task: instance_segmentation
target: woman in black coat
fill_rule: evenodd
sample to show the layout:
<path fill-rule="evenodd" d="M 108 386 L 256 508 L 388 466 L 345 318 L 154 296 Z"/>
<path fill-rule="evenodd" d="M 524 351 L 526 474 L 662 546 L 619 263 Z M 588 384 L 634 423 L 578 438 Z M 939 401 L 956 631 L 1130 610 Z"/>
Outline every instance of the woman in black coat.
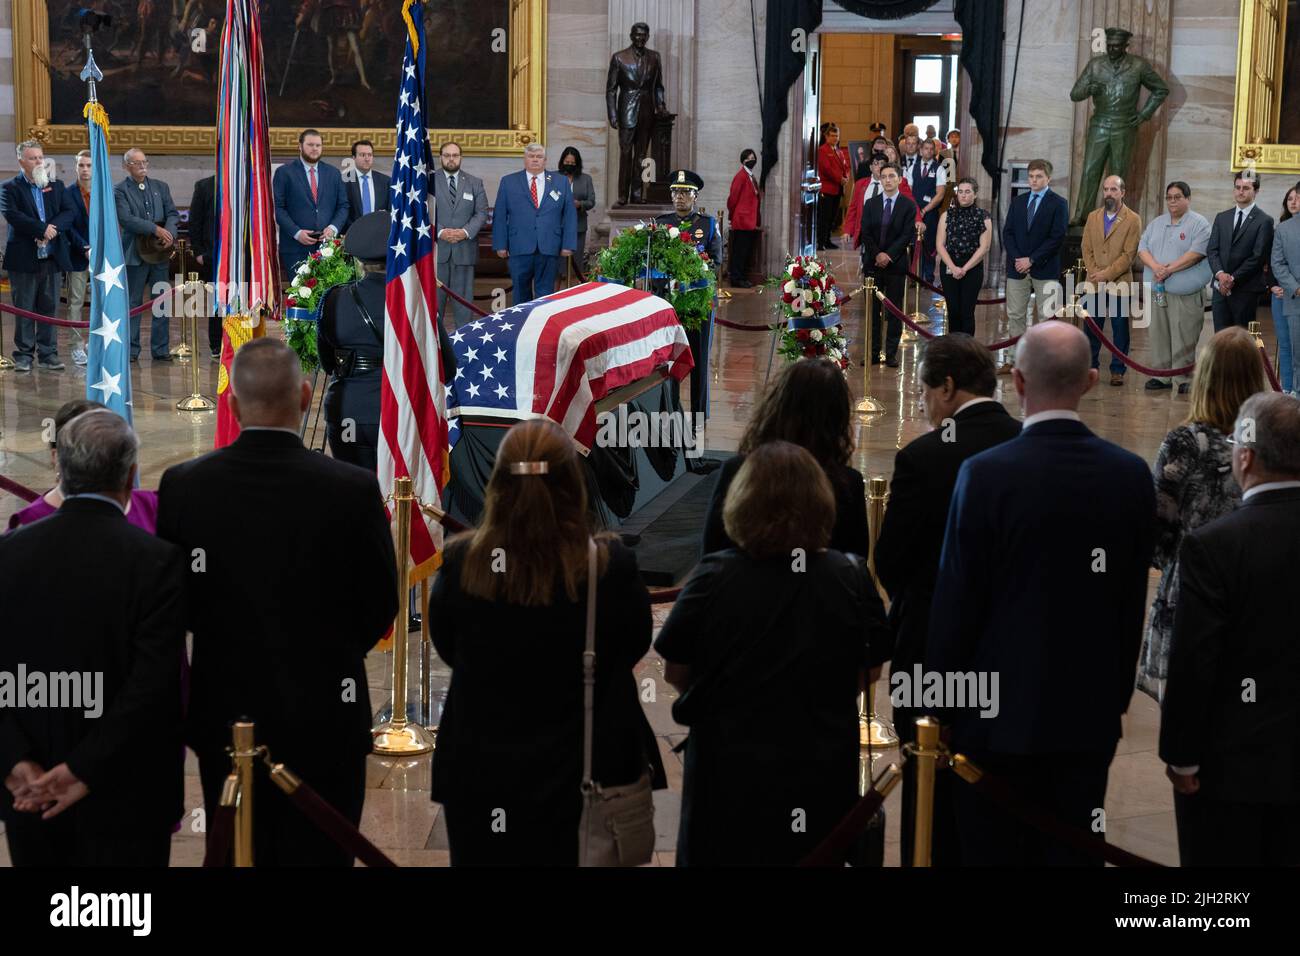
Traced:
<path fill-rule="evenodd" d="M 878 664 L 874 650 L 890 645 L 882 603 L 863 560 L 826 547 L 832 529 L 833 499 L 829 481 L 810 453 L 788 442 L 772 441 L 758 447 L 738 470 L 724 509 L 725 530 L 739 547 L 708 554 L 691 574 L 654 645 L 667 662 L 665 678 L 684 695 L 673 705 L 674 719 L 690 728 L 685 754 L 677 865 L 795 864 L 812 852 L 854 806 L 858 797 L 859 728 L 857 698 L 864 671 Z M 779 719 L 772 720 L 772 700 L 781 700 Z"/>
<path fill-rule="evenodd" d="M 822 468 L 831 485 L 835 507 L 835 517 L 829 547 L 838 551 L 868 558 L 869 538 L 863 476 L 848 464 L 854 447 L 851 428 L 851 395 L 842 370 L 826 359 L 805 359 L 786 366 L 758 404 L 745 431 L 736 456 L 724 463 L 706 514 L 702 551 L 703 555 L 735 546 L 723 526 L 723 508 L 727 493 L 746 456 L 767 441 L 784 440 L 807 449 Z M 799 489 L 790 488 L 789 495 L 799 494 Z"/>
<path fill-rule="evenodd" d="M 556 424 L 540 418 L 515 425 L 502 442 L 487 490 L 481 527 L 449 541 L 432 590 L 429 608 L 433 646 L 453 670 L 432 767 L 432 799 L 443 804 L 452 865 L 573 865 L 577 863 L 583 732 L 583 662 L 589 529 L 585 485 L 573 442 Z M 608 787 L 635 783 L 648 773 L 657 790 L 667 786 L 656 742 L 639 700 L 633 669 L 649 648 L 651 633 L 650 597 L 640 579 L 635 557 L 614 535 L 595 536 L 598 552 L 593 780 Z"/>

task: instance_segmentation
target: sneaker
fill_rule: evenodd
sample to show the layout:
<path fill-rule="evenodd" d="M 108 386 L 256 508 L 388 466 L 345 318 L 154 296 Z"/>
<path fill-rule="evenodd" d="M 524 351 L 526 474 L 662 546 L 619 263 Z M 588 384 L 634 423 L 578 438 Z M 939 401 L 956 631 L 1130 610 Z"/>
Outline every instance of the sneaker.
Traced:
<path fill-rule="evenodd" d="M 37 364 L 40 369 L 52 371 L 61 371 L 65 369 L 65 364 L 56 357 L 50 358 L 40 359 Z"/>
<path fill-rule="evenodd" d="M 22 373 L 29 373 L 32 369 L 32 361 L 31 357 L 21 356 L 14 359 L 14 371 Z"/>
<path fill-rule="evenodd" d="M 996 374 L 999 375 L 1010 375 L 1014 368 L 1013 364 L 1009 362 L 1005 362 L 997 367 Z"/>
<path fill-rule="evenodd" d="M 73 349 L 72 354 L 72 358 L 76 366 L 84 366 L 88 363 L 87 354 L 84 348 L 78 347 Z"/>

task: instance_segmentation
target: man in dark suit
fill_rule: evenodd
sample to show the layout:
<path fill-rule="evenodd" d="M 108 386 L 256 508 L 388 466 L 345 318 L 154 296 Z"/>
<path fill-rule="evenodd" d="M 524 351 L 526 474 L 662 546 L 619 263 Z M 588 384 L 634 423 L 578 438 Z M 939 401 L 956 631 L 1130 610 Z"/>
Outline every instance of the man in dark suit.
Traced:
<path fill-rule="evenodd" d="M 1006 256 L 1006 305 L 1009 334 L 1014 337 L 1025 333 L 1030 295 L 1036 295 L 1036 307 L 1042 320 L 1049 319 L 1050 283 L 1058 282 L 1061 274 L 1060 252 L 1068 227 L 1068 202 L 1050 189 L 1051 163 L 1042 159 L 1033 159 L 1026 165 L 1030 190 L 1015 197 L 1010 204 L 1002 235 Z M 999 367 L 998 374 L 1009 374 L 1014 366 L 1014 360 L 1009 360 Z"/>
<path fill-rule="evenodd" d="M 862 266 L 865 273 L 875 279 L 876 288 L 901 309 L 911 247 L 915 239 L 914 224 L 918 215 L 915 202 L 899 192 L 900 172 L 896 165 L 884 164 L 879 174 L 882 191 L 864 202 L 858 236 L 857 246 L 862 249 Z M 902 330 L 901 321 L 889 312 L 886 317 L 888 330 L 885 346 L 885 363 L 890 367 L 898 367 L 897 349 Z M 871 364 L 878 364 L 881 345 L 883 307 L 878 301 L 870 303 L 872 319 Z"/>
<path fill-rule="evenodd" d="M 354 163 L 355 175 L 345 180 L 348 203 L 348 213 L 344 228 L 344 233 L 358 218 L 371 212 L 390 209 L 390 192 L 391 180 L 389 176 L 374 170 L 374 147 L 371 141 L 362 139 L 352 143 L 351 152 Z"/>
<path fill-rule="evenodd" d="M 279 245 L 281 268 L 287 277 L 323 240 L 339 234 L 347 223 L 350 209 L 347 193 L 338 170 L 322 161 L 323 141 L 319 132 L 313 129 L 305 129 L 299 136 L 300 156 L 276 170 L 273 179 L 273 192 L 276 220 L 279 230 Z"/>
<path fill-rule="evenodd" d="M 190 246 L 197 264 L 200 279 L 205 282 L 215 281 L 215 257 L 217 246 L 217 217 L 215 190 L 215 175 L 197 180 L 189 209 L 188 223 Z M 222 333 L 220 318 L 216 315 L 215 302 L 213 312 L 208 318 L 208 336 L 213 362 L 220 360 Z"/>
<path fill-rule="evenodd" d="M 1243 402 L 1234 428 L 1233 471 L 1244 498 L 1241 508 L 1184 536 L 1179 557 L 1180 586 L 1159 741 L 1159 753 L 1174 787 L 1180 858 L 1182 866 L 1300 866 L 1300 646 L 1295 639 L 1300 597 L 1293 583 L 1294 570 L 1300 562 L 1300 399 L 1265 391 Z"/>
<path fill-rule="evenodd" d="M 3 264 L 10 277 L 12 303 L 15 307 L 51 316 L 56 314 L 59 274 L 69 269 L 65 234 L 71 227 L 75 212 L 66 201 L 62 184 L 49 178 L 41 143 L 31 140 L 18 144 L 17 151 L 21 173 L 4 183 L 0 198 L 0 209 L 9 225 Z M 16 315 L 14 329 L 14 359 L 16 372 L 30 372 L 35 358 L 42 369 L 58 372 L 66 366 L 58 357 L 56 327 Z"/>
<path fill-rule="evenodd" d="M 144 151 L 133 148 L 124 153 L 123 165 L 129 174 L 115 186 L 115 199 L 125 258 L 130 308 L 135 309 L 146 301 L 145 292 L 152 298 L 155 287 L 169 282 L 169 260 L 179 225 L 179 214 L 166 183 L 148 176 L 149 160 Z M 172 362 L 169 347 L 170 317 L 166 309 L 154 308 L 150 333 L 151 358 L 156 362 Z M 141 349 L 141 314 L 130 316 L 131 360 L 136 362 Z"/>
<path fill-rule="evenodd" d="M 896 455 L 889 502 L 874 553 L 876 574 L 891 598 L 889 620 L 896 640 L 891 657 L 891 683 L 900 674 L 911 680 L 924 659 L 930 611 L 950 501 L 961 464 L 968 458 L 1018 435 L 1021 425 L 992 397 L 997 383 L 994 363 L 988 349 L 967 334 L 940 335 L 925 344 L 919 377 L 926 415 L 934 430 L 912 441 Z M 961 858 L 952 816 L 951 774 L 936 777 L 933 865 L 956 865 Z M 915 762 L 904 764 L 904 779 L 901 859 L 904 866 L 911 866 L 915 807 Z M 915 739 L 914 719 L 922 714 L 900 699 L 893 711 L 895 725 L 903 741 Z"/>
<path fill-rule="evenodd" d="M 57 450 L 64 503 L 54 515 L 0 538 L 0 603 L 6 610 L 5 626 L 0 631 L 0 673 L 45 674 L 50 691 L 60 684 L 76 695 L 34 706 L 0 707 L 0 763 L 7 787 L 0 794 L 0 809 L 13 862 L 18 866 L 167 866 L 172 828 L 182 814 L 183 763 L 181 674 L 184 656 L 183 557 L 175 547 L 130 524 L 123 516 L 135 482 L 138 441 L 130 426 L 117 414 L 102 408 L 79 415 L 59 430 Z M 77 600 L 66 600 L 65 579 L 77 581 Z"/>
<path fill-rule="evenodd" d="M 1206 255 L 1212 272 L 1212 315 L 1215 332 L 1233 325 L 1245 327 L 1254 319 L 1260 296 L 1267 291 L 1264 271 L 1270 260 L 1274 228 L 1273 218 L 1255 205 L 1261 181 L 1248 170 L 1234 175 L 1234 208 L 1219 213 L 1214 219 Z"/>
<path fill-rule="evenodd" d="M 462 169 L 462 152 L 457 142 L 446 142 L 440 148 L 441 170 L 433 175 L 433 191 L 435 202 L 435 237 L 437 241 L 437 270 L 439 282 L 467 302 L 473 301 L 475 267 L 478 259 L 478 236 L 487 218 L 487 198 L 482 180 Z M 471 321 L 470 308 L 452 300 L 453 330 Z M 449 295 L 442 287 L 438 290 L 438 316 L 441 323 L 448 306 Z"/>
<path fill-rule="evenodd" d="M 374 474 L 307 450 L 299 437 L 299 426 L 312 397 L 293 350 L 268 336 L 239 348 L 231 375 L 231 406 L 242 430 L 235 443 L 164 472 L 159 489 L 158 534 L 192 556 L 187 583 L 187 624 L 193 635 L 193 661 L 188 734 L 198 759 L 209 819 L 217 808 L 223 779 L 229 771 L 230 722 L 245 716 L 255 722 L 257 742 L 305 780 L 354 825 L 359 822 L 364 801 L 366 757 L 371 748 L 370 715 L 364 657 L 394 621 L 397 609 L 395 559 L 391 534 Z M 256 790 L 255 859 L 260 865 L 350 865 L 351 860 L 261 776 Z M 271 584 L 272 574 L 310 574 L 318 598 Z"/>
<path fill-rule="evenodd" d="M 925 669 L 954 689 L 937 710 L 951 729 L 950 746 L 1058 820 L 1083 832 L 1103 833 L 1107 776 L 1132 691 L 1146 608 L 1147 583 L 1155 536 L 1155 497 L 1148 464 L 1139 457 L 1093 435 L 1079 419 L 1077 404 L 1098 379 L 1085 334 L 1067 323 L 1050 321 L 1032 326 L 1019 343 L 1013 380 L 1026 414 L 1021 435 L 967 460 L 960 469 L 948 516 L 925 653 Z M 1102 861 L 1031 829 L 969 785 L 956 788 L 955 805 L 964 865 L 1100 865 Z M 957 690 L 974 683 L 993 692 L 974 703 Z"/>
<path fill-rule="evenodd" d="M 576 212 L 567 176 L 545 172 L 546 151 L 543 145 L 534 142 L 524 149 L 524 170 L 504 176 L 500 183 L 493 211 L 492 246 L 500 258 L 507 258 L 513 287 L 512 304 L 527 302 L 553 292 L 560 257 L 571 255 L 577 243 Z"/>

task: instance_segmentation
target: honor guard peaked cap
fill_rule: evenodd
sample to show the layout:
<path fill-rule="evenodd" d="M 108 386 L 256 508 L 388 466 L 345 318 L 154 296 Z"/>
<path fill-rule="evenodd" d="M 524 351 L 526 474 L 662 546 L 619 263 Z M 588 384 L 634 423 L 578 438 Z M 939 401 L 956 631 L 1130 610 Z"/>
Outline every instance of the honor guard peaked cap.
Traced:
<path fill-rule="evenodd" d="M 379 210 L 360 217 L 349 228 L 344 241 L 344 250 L 347 254 L 364 261 L 386 261 L 388 245 L 387 241 L 392 221 L 390 211 Z"/>
<path fill-rule="evenodd" d="M 701 177 L 693 171 L 682 169 L 672 172 L 669 186 L 670 190 L 689 190 L 696 193 L 703 188 L 704 183 Z"/>

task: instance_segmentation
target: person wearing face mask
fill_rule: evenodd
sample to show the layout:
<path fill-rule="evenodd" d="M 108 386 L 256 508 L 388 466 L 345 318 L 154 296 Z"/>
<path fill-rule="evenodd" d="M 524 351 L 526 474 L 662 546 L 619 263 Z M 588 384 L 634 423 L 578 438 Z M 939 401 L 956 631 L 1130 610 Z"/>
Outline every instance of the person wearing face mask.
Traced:
<path fill-rule="evenodd" d="M 9 226 L 3 263 L 10 277 L 12 303 L 15 307 L 45 315 L 56 314 L 59 274 L 70 270 L 65 235 L 74 221 L 74 210 L 66 198 L 62 184 L 50 178 L 40 142 L 31 140 L 18 144 L 16 151 L 21 170 L 18 175 L 4 183 L 0 199 L 0 208 Z M 18 316 L 15 320 L 13 356 L 17 372 L 30 372 L 35 358 L 42 370 L 56 371 L 66 368 L 58 358 L 55 326 Z"/>
<path fill-rule="evenodd" d="M 753 285 L 745 276 L 759 232 L 761 195 L 753 171 L 757 163 L 757 155 L 753 149 L 745 149 L 740 156 L 741 167 L 733 178 L 727 202 L 728 215 L 731 222 L 731 251 L 729 263 L 730 283 L 732 287 L 749 288 Z"/>
<path fill-rule="evenodd" d="M 577 243 L 573 256 L 574 266 L 585 273 L 585 254 L 587 231 L 587 213 L 596 203 L 594 183 L 590 175 L 583 172 L 583 162 L 580 152 L 570 145 L 562 152 L 559 165 L 561 171 L 568 177 L 573 193 L 573 201 L 577 214 Z"/>

